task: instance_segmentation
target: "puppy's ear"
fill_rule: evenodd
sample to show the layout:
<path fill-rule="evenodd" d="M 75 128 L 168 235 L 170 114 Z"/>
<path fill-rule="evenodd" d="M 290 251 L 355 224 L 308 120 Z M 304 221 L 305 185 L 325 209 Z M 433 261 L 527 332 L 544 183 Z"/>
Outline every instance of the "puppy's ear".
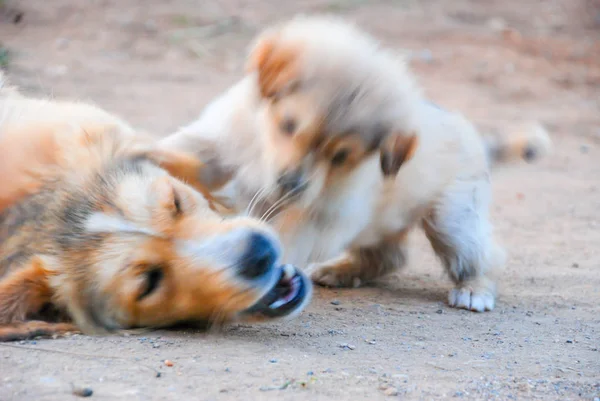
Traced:
<path fill-rule="evenodd" d="M 393 134 L 384 140 L 381 150 L 380 162 L 382 171 L 385 176 L 395 176 L 402 165 L 413 157 L 418 145 L 418 137 L 415 132 L 409 135 L 401 134 Z"/>
<path fill-rule="evenodd" d="M 247 72 L 256 72 L 261 95 L 265 98 L 272 98 L 284 91 L 293 89 L 298 84 L 297 49 L 283 44 L 277 39 L 277 32 L 271 31 L 259 38 L 250 53 L 246 68 Z"/>
<path fill-rule="evenodd" d="M 42 308 L 46 304 L 51 302 L 53 293 L 49 284 L 49 277 L 51 273 L 46 269 L 44 263 L 40 258 L 34 257 L 27 265 L 17 269 L 3 278 L 0 282 L 0 324 L 7 324 L 15 322 L 22 322 L 27 320 L 28 316 L 37 314 Z"/>

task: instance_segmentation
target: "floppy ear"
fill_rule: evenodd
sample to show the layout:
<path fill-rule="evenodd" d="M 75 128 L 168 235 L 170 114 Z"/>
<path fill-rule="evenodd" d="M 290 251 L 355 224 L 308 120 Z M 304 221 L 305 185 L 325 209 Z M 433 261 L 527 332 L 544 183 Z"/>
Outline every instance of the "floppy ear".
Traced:
<path fill-rule="evenodd" d="M 192 153 L 178 151 L 174 150 L 155 148 L 148 152 L 149 158 L 166 170 L 169 174 L 191 186 L 203 194 L 212 209 L 220 212 L 229 209 L 212 196 L 211 192 L 216 191 L 224 186 L 233 176 L 233 170 L 224 168 L 213 156 L 206 161 L 202 161 Z M 219 210 L 218 203 L 224 210 Z"/>
<path fill-rule="evenodd" d="M 51 274 L 45 267 L 43 261 L 39 258 L 35 257 L 25 266 L 21 267 L 4 277 L 0 282 L 0 324 L 6 324 L 25 321 L 29 315 L 33 315 L 40 311 L 44 305 L 51 302 L 53 293 L 49 285 L 49 275 Z"/>
<path fill-rule="evenodd" d="M 277 38 L 277 32 L 269 32 L 260 37 L 250 53 L 246 68 L 247 72 L 257 72 L 259 89 L 263 98 L 272 98 L 282 91 L 293 88 L 297 84 L 298 72 L 296 61 L 298 50 L 292 47 L 282 45 Z"/>
<path fill-rule="evenodd" d="M 223 186 L 234 176 L 232 171 L 221 166 L 214 158 L 210 160 L 204 161 L 192 153 L 166 149 L 155 148 L 148 152 L 149 158 L 167 171 L 173 176 L 191 185 L 201 192 L 212 191 L 219 189 Z"/>
<path fill-rule="evenodd" d="M 402 165 L 413 157 L 418 145 L 418 137 L 415 132 L 409 135 L 399 134 L 394 134 L 387 138 L 382 145 L 380 158 L 381 168 L 384 176 L 395 176 Z"/>

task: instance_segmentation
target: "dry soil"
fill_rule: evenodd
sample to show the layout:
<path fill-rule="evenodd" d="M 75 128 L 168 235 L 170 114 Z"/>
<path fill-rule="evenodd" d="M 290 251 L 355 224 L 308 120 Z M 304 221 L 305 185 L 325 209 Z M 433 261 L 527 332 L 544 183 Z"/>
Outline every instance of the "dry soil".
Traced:
<path fill-rule="evenodd" d="M 157 0 L 0 0 L 0 42 L 9 50 L 8 71 L 13 80 L 27 92 L 93 101 L 151 132 L 161 136 L 196 117 L 205 104 L 242 74 L 245 47 L 253 35 L 267 24 L 298 12 L 334 12 L 357 21 L 388 45 L 405 52 L 429 97 L 444 107 L 461 111 L 485 128 L 504 132 L 511 124 L 528 118 L 540 119 L 551 132 L 556 146 L 554 154 L 537 164 L 506 167 L 494 172 L 495 204 L 492 210 L 498 235 L 510 253 L 496 310 L 483 315 L 448 308 L 445 301 L 450 284 L 421 234 L 414 235 L 410 266 L 397 276 L 377 286 L 350 290 L 318 290 L 311 306 L 295 321 L 258 326 L 238 325 L 217 332 L 153 331 L 138 336 L 93 338 L 80 335 L 62 339 L 0 344 L 0 400 L 73 400 L 72 387 L 91 387 L 94 400 L 264 400 L 491 399 L 598 400 L 600 393 L 600 2 L 576 0 L 373 0 L 223 1 Z"/>

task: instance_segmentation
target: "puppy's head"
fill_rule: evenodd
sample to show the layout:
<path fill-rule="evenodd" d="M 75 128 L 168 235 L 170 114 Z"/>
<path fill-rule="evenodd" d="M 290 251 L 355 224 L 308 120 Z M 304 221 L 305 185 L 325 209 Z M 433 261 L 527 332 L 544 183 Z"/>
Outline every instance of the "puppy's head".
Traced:
<path fill-rule="evenodd" d="M 262 102 L 261 114 L 262 132 L 266 137 L 265 145 L 275 176 L 268 180 L 278 186 L 280 196 L 296 195 L 306 203 L 311 203 L 330 188 L 343 181 L 365 161 L 373 156 L 380 156 L 382 173 L 387 176 L 394 176 L 402 164 L 411 158 L 417 143 L 413 128 L 413 107 L 418 101 L 419 93 L 403 63 L 381 48 L 374 39 L 349 24 L 338 19 L 326 17 L 297 17 L 291 21 L 275 26 L 259 35 L 250 53 L 247 70 L 256 81 Z"/>
<path fill-rule="evenodd" d="M 234 320 L 259 320 L 293 316 L 301 311 L 310 298 L 311 284 L 304 274 L 294 268 L 280 266 L 281 246 L 277 236 L 268 226 L 250 218 L 224 219 L 212 210 L 201 193 L 170 175 L 197 168 L 199 161 L 184 155 L 155 150 L 151 147 L 131 143 L 114 132 L 92 131 L 71 138 L 66 147 L 64 157 L 60 157 L 65 171 L 60 177 L 61 189 L 48 194 L 52 218 L 45 229 L 51 230 L 59 250 L 43 256 L 32 268 L 37 282 L 42 271 L 48 283 L 38 286 L 49 294 L 51 301 L 65 308 L 74 321 L 84 332 L 93 333 L 112 329 L 171 325 L 183 322 L 226 322 Z M 11 301 L 22 302 L 24 297 L 0 296 L 0 310 L 9 309 L 1 304 Z"/>

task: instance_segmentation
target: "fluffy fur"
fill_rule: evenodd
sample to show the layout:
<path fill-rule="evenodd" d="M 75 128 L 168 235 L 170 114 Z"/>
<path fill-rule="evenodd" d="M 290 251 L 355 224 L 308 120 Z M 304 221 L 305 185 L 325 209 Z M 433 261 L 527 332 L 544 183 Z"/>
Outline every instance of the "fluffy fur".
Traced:
<path fill-rule="evenodd" d="M 450 305 L 475 311 L 492 310 L 495 303 L 495 284 L 488 273 L 504 263 L 503 251 L 494 242 L 489 216 L 491 198 L 490 166 L 496 162 L 517 158 L 535 159 L 549 149 L 549 140 L 542 127 L 525 131 L 509 140 L 481 137 L 472 124 L 461 116 L 441 109 L 425 100 L 405 65 L 374 39 L 351 24 L 333 17 L 298 17 L 268 29 L 258 36 L 251 50 L 246 76 L 207 106 L 198 119 L 161 142 L 164 149 L 195 149 L 198 154 L 212 154 L 214 170 L 231 179 L 218 193 L 231 200 L 232 208 L 267 219 L 280 234 L 284 243 L 285 260 L 308 268 L 314 281 L 327 286 L 357 286 L 392 272 L 406 263 L 405 247 L 407 231 L 421 225 L 455 285 L 449 296 Z"/>
<path fill-rule="evenodd" d="M 276 308 L 256 304 L 268 294 L 287 295 L 283 269 L 278 265 L 281 246 L 276 234 L 265 224 L 251 218 L 224 219 L 211 209 L 208 201 L 198 191 L 175 178 L 198 174 L 206 179 L 210 173 L 198 159 L 181 153 L 158 150 L 120 119 L 91 105 L 27 98 L 5 86 L 0 88 L 0 147 L 3 152 L 0 169 L 3 180 L 0 186 L 0 341 L 77 331 L 93 334 L 125 328 L 167 326 L 179 323 L 241 320 L 259 320 L 269 317 L 291 316 L 299 312 L 310 298 L 310 289 L 300 275 L 296 282 L 302 291 L 286 307 Z M 208 192 L 209 188 L 197 185 L 197 189 Z"/>

